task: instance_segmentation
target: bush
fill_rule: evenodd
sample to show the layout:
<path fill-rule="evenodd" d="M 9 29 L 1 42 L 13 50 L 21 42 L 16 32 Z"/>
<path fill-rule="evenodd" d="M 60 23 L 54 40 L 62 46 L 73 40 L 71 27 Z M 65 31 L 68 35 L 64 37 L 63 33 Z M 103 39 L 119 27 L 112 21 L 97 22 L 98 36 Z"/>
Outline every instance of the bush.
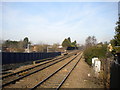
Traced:
<path fill-rule="evenodd" d="M 100 59 L 106 58 L 107 46 L 108 45 L 103 45 L 99 46 L 95 45 L 97 46 L 93 46 L 85 49 L 84 52 L 84 57 L 86 62 L 90 65 L 92 64 L 92 58 L 95 57 L 102 58 Z"/>
<path fill-rule="evenodd" d="M 114 48 L 116 52 L 116 53 L 120 53 L 120 46 L 118 47 L 114 47 Z"/>

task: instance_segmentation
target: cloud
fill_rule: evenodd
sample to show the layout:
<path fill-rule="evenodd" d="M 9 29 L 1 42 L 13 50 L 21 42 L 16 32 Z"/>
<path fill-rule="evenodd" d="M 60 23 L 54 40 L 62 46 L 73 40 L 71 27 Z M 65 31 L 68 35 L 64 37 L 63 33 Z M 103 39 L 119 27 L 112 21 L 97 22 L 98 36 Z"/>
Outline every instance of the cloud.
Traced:
<path fill-rule="evenodd" d="M 100 41 L 109 40 L 109 38 L 113 36 L 114 32 L 115 31 L 111 31 L 114 29 L 114 23 L 116 18 L 112 17 L 109 14 L 113 13 L 116 14 L 116 11 L 111 11 L 115 9 L 110 8 L 107 10 L 112 10 L 105 13 L 104 8 L 106 11 L 107 6 L 101 4 L 97 6 L 97 4 L 95 3 L 82 3 L 78 4 L 74 3 L 71 3 L 67 5 L 66 3 L 58 3 L 59 6 L 61 5 L 62 7 L 56 7 L 54 3 L 53 2 L 50 6 L 48 3 L 47 7 L 45 7 L 46 3 L 40 8 L 40 6 L 36 8 L 32 6 L 31 5 L 32 10 L 36 10 L 37 11 L 33 13 L 33 11 L 27 11 L 31 8 L 28 8 L 28 6 L 24 6 L 26 7 L 25 9 L 20 7 L 9 6 L 9 2 L 8 5 L 4 4 L 5 5 L 3 8 L 3 34 L 4 39 L 8 39 L 19 40 L 27 36 L 34 42 L 36 42 L 36 43 L 40 41 L 47 43 L 51 43 L 60 42 L 65 38 L 69 37 L 70 36 L 73 40 L 77 40 L 79 42 L 84 43 L 85 38 L 90 35 L 95 35 L 98 39 Z M 104 16 L 101 15 L 104 14 Z M 107 31 L 110 30 L 109 32 Z"/>
<path fill-rule="evenodd" d="M 73 0 L 75 1 L 71 0 L 3 0 L 1 1 L 8 2 L 118 2 L 120 0 Z"/>

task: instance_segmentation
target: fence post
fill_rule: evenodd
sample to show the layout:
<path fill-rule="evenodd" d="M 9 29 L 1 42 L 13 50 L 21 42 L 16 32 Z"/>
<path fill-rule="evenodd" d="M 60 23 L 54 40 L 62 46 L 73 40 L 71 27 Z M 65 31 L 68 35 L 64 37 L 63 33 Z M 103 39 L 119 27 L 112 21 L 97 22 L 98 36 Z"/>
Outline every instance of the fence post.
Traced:
<path fill-rule="evenodd" d="M 34 60 L 33 63 L 34 66 L 36 64 Z"/>

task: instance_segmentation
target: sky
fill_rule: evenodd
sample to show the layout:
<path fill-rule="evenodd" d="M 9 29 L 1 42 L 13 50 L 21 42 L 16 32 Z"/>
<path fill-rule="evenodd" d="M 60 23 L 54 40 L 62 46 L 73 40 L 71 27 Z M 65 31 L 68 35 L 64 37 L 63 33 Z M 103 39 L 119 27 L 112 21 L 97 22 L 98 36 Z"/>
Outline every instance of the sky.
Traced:
<path fill-rule="evenodd" d="M 98 42 L 103 42 L 111 40 L 115 34 L 115 30 L 114 29 L 116 25 L 117 24 L 115 24 L 118 19 L 118 3 L 116 2 L 3 2 L 2 5 L 2 39 L 5 40 L 9 39 L 12 40 L 22 40 L 26 37 L 28 37 L 31 42 L 34 43 L 44 43 L 48 44 L 59 43 L 61 44 L 64 39 L 70 37 L 72 41 L 76 40 L 79 44 L 83 44 L 85 43 L 85 39 L 89 36 L 95 36 Z"/>

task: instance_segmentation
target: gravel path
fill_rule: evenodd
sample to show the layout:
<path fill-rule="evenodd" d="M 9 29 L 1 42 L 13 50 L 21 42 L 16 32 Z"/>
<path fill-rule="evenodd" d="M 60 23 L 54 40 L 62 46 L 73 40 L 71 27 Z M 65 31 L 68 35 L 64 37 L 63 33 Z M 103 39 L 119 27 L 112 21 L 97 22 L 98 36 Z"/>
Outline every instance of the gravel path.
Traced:
<path fill-rule="evenodd" d="M 76 67 L 68 78 L 65 82 L 61 88 L 104 88 L 102 84 L 99 84 L 99 80 L 94 77 L 95 76 L 94 73 L 93 69 L 85 62 L 83 58 L 82 58 Z M 90 74 L 90 76 L 87 75 Z"/>

